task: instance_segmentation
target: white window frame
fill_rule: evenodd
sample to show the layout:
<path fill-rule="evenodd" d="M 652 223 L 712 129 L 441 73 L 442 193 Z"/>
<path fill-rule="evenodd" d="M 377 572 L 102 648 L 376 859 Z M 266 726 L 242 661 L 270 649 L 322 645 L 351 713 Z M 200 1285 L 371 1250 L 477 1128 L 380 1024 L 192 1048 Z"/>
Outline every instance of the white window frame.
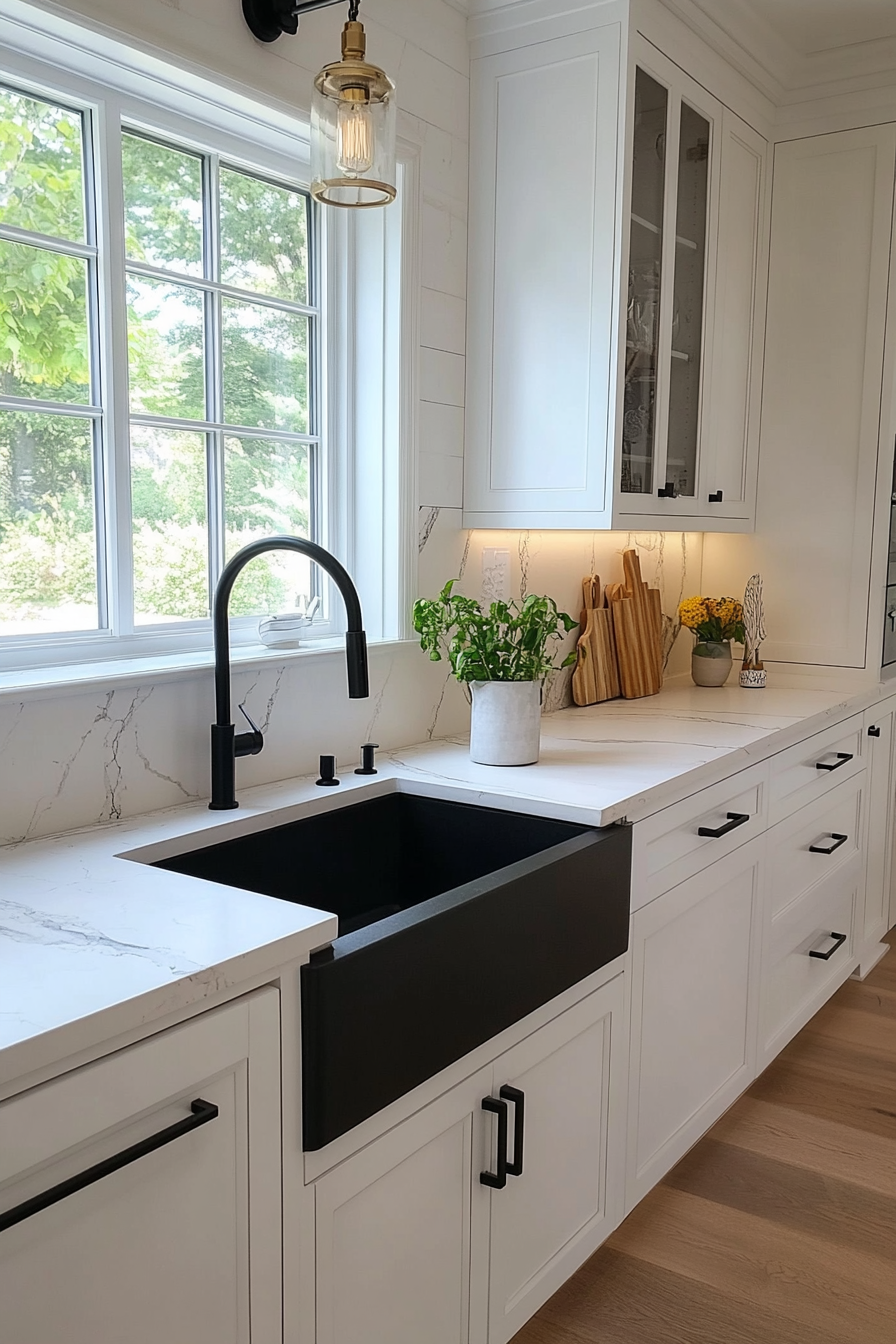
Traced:
<path fill-rule="evenodd" d="M 399 145 L 400 204 L 376 212 L 320 211 L 312 256 L 321 311 L 317 346 L 322 540 L 356 578 L 370 642 L 408 638 L 408 611 L 415 578 L 415 437 L 419 206 L 418 147 L 405 141 Z M 86 111 L 98 140 L 130 128 L 204 152 L 278 182 L 306 185 L 310 181 L 308 123 L 277 110 L 106 37 L 15 0 L 0 0 L 4 29 L 0 79 L 27 93 Z M 106 417 L 106 555 L 129 557 L 108 587 L 112 629 L 121 629 L 121 605 L 129 606 L 131 520 L 126 322 L 112 322 L 112 313 L 125 313 L 124 203 L 120 153 L 97 155 L 96 198 L 102 401 Z M 209 662 L 213 645 L 210 619 L 110 635 L 106 630 L 0 638 L 0 683 L 22 670 L 59 668 L 63 680 L 66 667 L 149 660 L 160 667 Z M 344 627 L 342 604 L 324 575 L 324 619 L 316 623 L 308 647 L 329 648 Z M 266 656 L 257 636 L 258 616 L 231 620 L 235 654 Z"/>

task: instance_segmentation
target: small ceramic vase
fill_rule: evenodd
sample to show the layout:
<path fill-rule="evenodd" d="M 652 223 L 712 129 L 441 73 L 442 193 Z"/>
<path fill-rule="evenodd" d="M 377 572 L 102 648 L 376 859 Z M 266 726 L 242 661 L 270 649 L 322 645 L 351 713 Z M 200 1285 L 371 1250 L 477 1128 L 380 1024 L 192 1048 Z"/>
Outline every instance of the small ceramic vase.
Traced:
<path fill-rule="evenodd" d="M 706 687 L 718 687 L 724 685 L 732 669 L 732 657 L 730 641 L 719 642 L 701 641 L 696 644 L 692 653 L 692 678 L 696 685 Z"/>

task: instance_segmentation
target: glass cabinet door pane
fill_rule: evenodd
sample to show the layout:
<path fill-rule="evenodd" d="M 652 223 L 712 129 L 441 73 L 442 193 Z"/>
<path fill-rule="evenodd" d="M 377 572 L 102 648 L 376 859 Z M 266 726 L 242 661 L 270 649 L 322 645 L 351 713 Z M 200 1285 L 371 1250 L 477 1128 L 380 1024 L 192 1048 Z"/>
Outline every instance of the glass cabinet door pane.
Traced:
<path fill-rule="evenodd" d="M 700 384 L 707 221 L 710 123 L 686 103 L 682 103 L 678 177 L 675 264 L 667 462 L 666 476 L 681 496 L 694 496 L 697 488 L 697 458 L 700 404 Z"/>
<path fill-rule="evenodd" d="M 621 491 L 628 493 L 651 493 L 653 489 L 656 424 L 656 400 L 665 170 L 665 147 L 668 104 L 668 91 L 640 68 L 636 71 L 629 280 L 626 335 L 625 376 L 622 441 Z"/>

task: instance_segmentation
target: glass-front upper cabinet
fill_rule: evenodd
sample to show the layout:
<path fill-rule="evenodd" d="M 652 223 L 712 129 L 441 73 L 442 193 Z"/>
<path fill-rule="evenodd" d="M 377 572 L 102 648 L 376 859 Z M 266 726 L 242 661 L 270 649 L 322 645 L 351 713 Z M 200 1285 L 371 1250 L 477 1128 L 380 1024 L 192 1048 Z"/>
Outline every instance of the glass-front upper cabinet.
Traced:
<path fill-rule="evenodd" d="M 629 269 L 625 353 L 625 392 L 623 417 L 621 487 L 624 493 L 652 493 L 656 452 L 657 383 L 659 363 L 659 328 L 665 200 L 665 148 L 669 101 L 668 90 L 640 68 L 636 73 Z"/>
<path fill-rule="evenodd" d="M 619 492 L 628 499 L 633 513 L 659 510 L 645 499 L 663 500 L 662 511 L 686 512 L 700 491 L 700 443 L 703 417 L 704 353 L 707 343 L 706 300 L 710 278 L 713 196 L 717 181 L 716 131 L 722 108 L 670 62 L 661 61 L 635 70 L 628 282 Z M 677 509 L 664 501 L 682 500 Z"/>

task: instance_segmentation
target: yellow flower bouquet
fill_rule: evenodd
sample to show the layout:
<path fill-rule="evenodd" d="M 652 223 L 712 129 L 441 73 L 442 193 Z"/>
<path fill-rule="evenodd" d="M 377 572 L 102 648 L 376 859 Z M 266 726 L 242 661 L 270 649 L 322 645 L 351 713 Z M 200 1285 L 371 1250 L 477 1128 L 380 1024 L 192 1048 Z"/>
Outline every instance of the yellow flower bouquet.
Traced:
<path fill-rule="evenodd" d="M 682 624 L 694 633 L 698 643 L 724 643 L 732 640 L 743 644 L 745 637 L 742 603 L 732 598 L 690 597 L 679 605 L 679 614 Z"/>

